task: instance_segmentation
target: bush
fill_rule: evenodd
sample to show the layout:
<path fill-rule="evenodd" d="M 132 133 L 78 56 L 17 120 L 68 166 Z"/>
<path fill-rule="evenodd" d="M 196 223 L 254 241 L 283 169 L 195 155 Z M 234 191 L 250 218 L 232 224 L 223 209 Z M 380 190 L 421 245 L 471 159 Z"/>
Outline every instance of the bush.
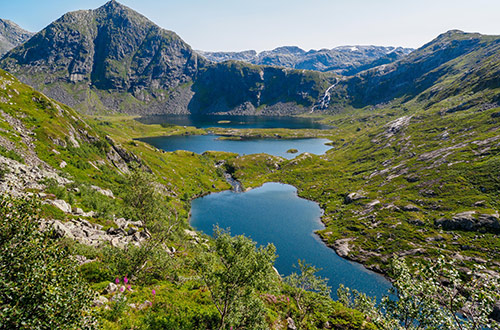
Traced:
<path fill-rule="evenodd" d="M 61 248 L 48 232 L 40 232 L 37 212 L 39 205 L 35 202 L 28 200 L 16 200 L 6 197 L 0 197 L 0 329 L 63 329 L 94 328 L 89 309 L 92 298 L 92 293 L 80 278 L 76 264 L 69 256 L 66 249 Z"/>

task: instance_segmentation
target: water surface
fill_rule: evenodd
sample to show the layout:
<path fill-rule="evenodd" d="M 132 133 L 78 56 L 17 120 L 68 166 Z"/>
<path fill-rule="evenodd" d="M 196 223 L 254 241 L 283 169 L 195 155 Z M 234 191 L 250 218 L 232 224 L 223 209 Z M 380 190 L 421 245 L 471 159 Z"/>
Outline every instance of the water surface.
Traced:
<path fill-rule="evenodd" d="M 319 155 L 324 154 L 330 147 L 324 144 L 331 141 L 327 139 L 312 138 L 302 139 L 260 139 L 238 140 L 218 140 L 219 136 L 213 135 L 183 135 L 181 136 L 153 137 L 139 139 L 165 151 L 188 150 L 200 154 L 206 151 L 218 151 L 233 152 L 242 155 L 260 153 L 265 153 L 290 159 L 296 157 L 299 153 L 307 152 Z M 297 149 L 299 152 L 292 154 L 286 152 L 291 149 Z"/>
<path fill-rule="evenodd" d="M 182 126 L 192 126 L 200 128 L 217 127 L 245 129 L 248 128 L 277 128 L 300 129 L 327 129 L 332 127 L 319 123 L 311 118 L 276 116 L 253 116 L 207 115 L 158 115 L 154 116 L 147 116 L 136 119 L 145 124 L 170 124 Z"/>
<path fill-rule="evenodd" d="M 230 191 L 212 194 L 193 200 L 192 205 L 191 226 L 212 236 L 214 224 L 218 224 L 222 228 L 230 228 L 232 236 L 242 234 L 250 237 L 260 245 L 272 243 L 276 246 L 278 257 L 275 265 L 280 274 L 287 275 L 298 270 L 292 266 L 297 264 L 297 259 L 305 259 L 307 263 L 323 269 L 317 274 L 329 278 L 329 285 L 333 288 L 332 297 L 336 297 L 336 290 L 340 283 L 373 296 L 382 297 L 390 287 L 390 283 L 382 276 L 366 269 L 362 265 L 340 258 L 335 252 L 324 244 L 313 231 L 325 228 L 320 220 L 322 212 L 317 203 L 299 198 L 293 186 L 275 183 L 268 183 L 260 187 L 241 194 Z"/>

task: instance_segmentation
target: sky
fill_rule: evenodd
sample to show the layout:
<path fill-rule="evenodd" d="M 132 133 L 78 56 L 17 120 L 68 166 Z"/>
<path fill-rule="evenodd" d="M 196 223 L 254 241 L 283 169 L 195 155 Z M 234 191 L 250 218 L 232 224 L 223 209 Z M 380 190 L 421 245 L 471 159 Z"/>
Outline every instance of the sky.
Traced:
<path fill-rule="evenodd" d="M 500 35 L 500 26 L 499 22 L 500 0 L 476 0 L 472 1 L 456 0 L 122 0 L 121 3 L 141 13 L 163 28 L 174 31 L 195 49 L 210 51 L 238 51 L 252 49 L 260 51 L 287 45 L 298 46 L 306 50 L 328 48 L 344 45 L 365 45 L 398 46 L 417 48 L 428 42 L 440 34 L 452 29 L 489 34 Z M 25 29 L 35 32 L 39 31 L 66 12 L 81 9 L 94 9 L 104 4 L 107 0 L 0 0 L 0 18 L 9 19 L 15 22 Z"/>

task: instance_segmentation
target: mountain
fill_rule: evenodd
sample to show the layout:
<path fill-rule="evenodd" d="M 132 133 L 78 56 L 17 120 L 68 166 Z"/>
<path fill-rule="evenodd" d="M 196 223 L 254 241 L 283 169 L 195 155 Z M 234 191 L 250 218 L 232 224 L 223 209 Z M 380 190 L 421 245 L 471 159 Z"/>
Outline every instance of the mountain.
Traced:
<path fill-rule="evenodd" d="M 155 100 L 151 106 L 159 104 L 168 104 L 177 87 L 191 82 L 199 67 L 206 65 L 206 61 L 202 59 L 173 32 L 162 29 L 151 22 L 145 17 L 115 1 L 110 1 L 98 9 L 72 12 L 66 14 L 35 35 L 31 40 L 8 53 L 2 61 L 2 67 L 14 73 L 22 80 L 64 103 L 92 110 L 108 109 L 128 111 L 132 108 L 148 102 L 150 98 Z"/>
<path fill-rule="evenodd" d="M 467 108 L 472 105 L 481 103 L 485 104 L 489 103 L 498 104 L 499 100 L 498 91 L 493 91 L 500 87 L 500 36 L 490 36 L 453 30 L 442 34 L 435 39 L 400 60 L 362 72 L 352 77 L 343 79 L 331 90 L 332 99 L 343 100 L 356 107 L 362 107 L 386 103 L 398 99 L 403 102 L 407 101 L 415 97 L 428 105 L 455 96 L 465 99 L 470 99 L 459 107 Z M 475 98 L 471 99 L 472 94 L 476 94 Z M 331 106 L 336 103 L 332 101 Z"/>
<path fill-rule="evenodd" d="M 26 31 L 10 20 L 0 19 L 0 58 L 6 53 L 10 50 L 19 45 L 23 43 L 30 38 L 33 34 L 32 32 Z"/>
<path fill-rule="evenodd" d="M 304 73 L 304 82 L 288 82 L 302 76 L 299 71 L 293 72 L 287 69 L 260 68 L 247 64 L 213 64 L 197 54 L 174 32 L 162 29 L 140 14 L 113 0 L 95 10 L 70 12 L 48 26 L 24 44 L 12 50 L 2 59 L 0 66 L 15 75 L 21 80 L 59 101 L 87 113 L 110 112 L 141 113 L 157 114 L 199 112 L 210 106 L 206 111 L 215 112 L 255 113 L 269 108 L 288 113 L 303 112 L 314 102 L 328 85 L 328 79 L 317 73 Z M 276 86 L 298 86 L 296 90 L 289 89 L 277 90 Z M 308 82 L 310 75 L 320 84 L 312 84 Z M 231 90 L 232 95 L 225 94 L 223 90 Z M 224 81 L 211 81 L 223 77 Z M 237 90 L 234 86 L 244 87 Z"/>
<path fill-rule="evenodd" d="M 410 53 L 414 49 L 398 47 L 364 46 L 341 46 L 331 49 L 314 50 L 306 51 L 298 47 L 292 46 L 286 46 L 259 53 L 253 50 L 238 52 L 213 52 L 197 51 L 202 55 L 208 59 L 215 62 L 221 62 L 229 60 L 237 60 L 259 65 L 266 65 L 279 66 L 297 69 L 315 70 L 325 72 L 331 72 L 344 75 L 352 75 L 364 70 L 383 64 L 390 63 L 402 58 Z"/>

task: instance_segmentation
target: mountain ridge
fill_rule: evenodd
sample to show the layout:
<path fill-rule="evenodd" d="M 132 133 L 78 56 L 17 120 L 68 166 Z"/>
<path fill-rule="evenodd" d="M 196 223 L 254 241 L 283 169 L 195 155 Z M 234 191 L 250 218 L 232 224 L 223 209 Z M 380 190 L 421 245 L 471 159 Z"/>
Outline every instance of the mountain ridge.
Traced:
<path fill-rule="evenodd" d="M 205 106 L 208 112 L 243 113 L 277 112 L 287 114 L 304 112 L 314 103 L 328 84 L 329 78 L 320 74 L 297 71 L 289 74 L 290 69 L 277 69 L 241 64 L 237 70 L 230 64 L 213 64 L 201 57 L 174 32 L 162 29 L 142 15 L 114 0 L 97 9 L 67 13 L 38 33 L 26 43 L 10 51 L 1 61 L 1 67 L 17 75 L 20 80 L 38 89 L 53 98 L 86 113 L 114 112 L 140 114 L 156 114 L 201 112 Z M 212 79 L 224 76 L 228 84 L 221 90 L 215 89 Z M 300 84 L 301 74 L 305 80 L 313 79 L 317 84 Z M 277 86 L 295 85 L 298 89 L 279 90 Z M 247 86 L 245 90 L 234 89 L 231 85 Z M 223 89 L 231 90 L 232 95 L 224 94 Z"/>
<path fill-rule="evenodd" d="M 345 75 L 352 75 L 377 65 L 394 62 L 410 53 L 415 49 L 399 47 L 389 47 L 368 45 L 364 46 L 358 45 L 351 46 L 348 45 L 344 46 L 340 46 L 330 49 L 311 50 L 307 51 L 295 46 L 284 46 L 278 47 L 272 50 L 267 50 L 260 52 L 253 50 L 249 50 L 238 52 L 208 52 L 197 50 L 201 55 L 214 62 L 221 62 L 229 60 L 237 60 L 259 65 L 266 65 L 279 66 L 296 69 L 314 70 L 324 72 L 330 72 Z"/>
<path fill-rule="evenodd" d="M 15 23 L 9 20 L 5 19 L 0 19 L 0 58 L 6 53 L 17 46 L 21 44 L 30 38 L 34 33 L 28 31 L 23 29 Z"/>

